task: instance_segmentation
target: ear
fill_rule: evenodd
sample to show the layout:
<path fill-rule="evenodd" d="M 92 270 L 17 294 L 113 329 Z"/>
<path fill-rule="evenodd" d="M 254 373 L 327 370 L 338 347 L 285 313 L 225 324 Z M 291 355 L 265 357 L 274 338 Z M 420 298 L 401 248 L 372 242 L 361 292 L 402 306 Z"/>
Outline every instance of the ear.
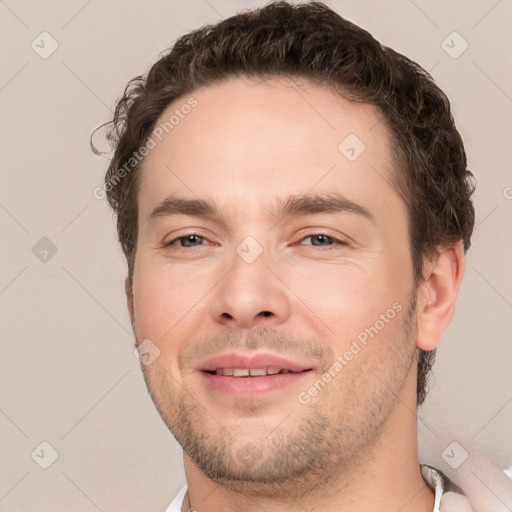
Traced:
<path fill-rule="evenodd" d="M 465 257 L 462 240 L 451 246 L 439 249 L 439 256 L 427 265 L 427 276 L 419 287 L 417 301 L 417 320 L 418 324 L 417 339 L 417 348 L 430 352 L 438 346 L 453 317 L 458 293 L 465 270 Z"/>
<path fill-rule="evenodd" d="M 134 326 L 134 318 L 133 295 L 133 284 L 132 279 L 128 276 L 125 280 L 125 290 L 127 302 L 127 306 L 130 318 L 131 325 L 133 330 Z"/>

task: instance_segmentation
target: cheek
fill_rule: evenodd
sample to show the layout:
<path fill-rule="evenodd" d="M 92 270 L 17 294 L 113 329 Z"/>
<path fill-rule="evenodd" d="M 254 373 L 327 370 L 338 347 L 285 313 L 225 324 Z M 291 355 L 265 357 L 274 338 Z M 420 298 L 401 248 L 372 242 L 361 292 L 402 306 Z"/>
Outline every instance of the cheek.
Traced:
<path fill-rule="evenodd" d="M 198 279 L 189 272 L 182 272 L 178 269 L 141 262 L 136 267 L 134 274 L 134 309 L 138 336 L 142 339 L 148 338 L 158 345 L 161 351 L 177 350 L 188 341 L 185 332 L 189 332 L 195 317 L 197 322 L 197 314 L 204 302 L 203 298 L 207 291 L 204 280 Z"/>
<path fill-rule="evenodd" d="M 379 319 L 380 315 L 390 308 L 395 300 L 389 290 L 389 284 L 384 281 L 381 270 L 354 265 L 342 265 L 311 264 L 301 269 L 295 268 L 289 277 L 290 288 L 295 294 L 298 299 L 297 308 L 304 310 L 304 314 L 316 322 L 323 336 L 327 338 L 333 337 L 340 344 L 346 344 L 346 340 L 351 340 L 366 328 L 372 325 Z"/>

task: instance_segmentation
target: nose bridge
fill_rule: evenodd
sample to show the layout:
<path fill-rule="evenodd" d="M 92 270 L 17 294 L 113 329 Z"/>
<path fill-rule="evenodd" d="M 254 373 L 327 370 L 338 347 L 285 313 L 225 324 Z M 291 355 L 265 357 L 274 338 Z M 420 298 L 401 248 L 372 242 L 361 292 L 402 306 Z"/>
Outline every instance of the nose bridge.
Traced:
<path fill-rule="evenodd" d="M 240 242 L 236 247 L 231 259 L 231 271 L 228 275 L 228 283 L 231 293 L 235 293 L 238 298 L 238 303 L 241 304 L 244 300 L 255 308 L 257 304 L 263 305 L 264 295 L 264 291 L 271 292 L 273 285 L 270 281 L 270 272 L 267 267 L 271 262 L 268 247 L 258 242 L 254 236 L 249 235 Z"/>
<path fill-rule="evenodd" d="M 278 323 L 285 320 L 289 312 L 288 298 L 278 280 L 269 269 L 268 266 L 273 266 L 271 250 L 258 241 L 255 236 L 249 235 L 244 238 L 236 247 L 230 259 L 231 268 L 219 284 L 212 306 L 212 313 L 217 322 L 228 323 L 232 327 L 251 327 L 262 323 Z"/>
<path fill-rule="evenodd" d="M 265 240 L 262 240 L 262 235 L 258 235 L 259 242 L 253 235 L 248 235 L 238 244 L 235 251 L 239 258 L 246 264 L 251 265 L 259 260 L 267 260 L 269 251 L 268 244 L 265 244 Z M 235 259 L 235 263 L 241 263 L 236 258 Z M 264 248 L 264 243 L 266 246 L 266 251 Z"/>

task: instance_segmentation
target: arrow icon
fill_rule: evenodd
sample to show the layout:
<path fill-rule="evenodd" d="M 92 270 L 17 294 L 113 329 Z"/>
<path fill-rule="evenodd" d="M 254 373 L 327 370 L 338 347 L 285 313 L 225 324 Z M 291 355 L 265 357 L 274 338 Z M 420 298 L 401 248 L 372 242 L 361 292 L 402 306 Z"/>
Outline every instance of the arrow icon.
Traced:
<path fill-rule="evenodd" d="M 362 140 L 355 134 L 351 133 L 338 145 L 338 149 L 343 155 L 347 160 L 353 162 L 365 151 L 366 147 Z"/>
<path fill-rule="evenodd" d="M 58 249 L 52 241 L 46 237 L 42 237 L 32 248 L 32 252 L 42 263 L 46 263 L 52 259 L 58 251 Z"/>
<path fill-rule="evenodd" d="M 31 458 L 39 467 L 43 469 L 47 469 L 58 459 L 59 455 L 58 453 L 52 445 L 46 441 L 42 441 L 31 453 Z"/>
<path fill-rule="evenodd" d="M 441 454 L 441 458 L 453 469 L 457 469 L 459 467 L 465 462 L 469 455 L 467 451 L 457 442 L 454 441 L 445 448 Z"/>
<path fill-rule="evenodd" d="M 31 44 L 31 48 L 43 59 L 47 59 L 58 49 L 59 45 L 56 39 L 52 35 L 45 31 L 43 31 L 32 40 Z"/>
<path fill-rule="evenodd" d="M 154 362 L 160 355 L 160 351 L 157 345 L 156 345 L 149 339 L 145 339 L 134 349 L 133 354 L 144 366 L 148 366 Z"/>
<path fill-rule="evenodd" d="M 245 262 L 250 264 L 254 262 L 263 252 L 263 247 L 251 236 L 247 236 L 244 240 L 243 239 L 237 247 L 236 251 L 239 255 Z"/>
<path fill-rule="evenodd" d="M 441 47 L 445 53 L 453 59 L 457 59 L 468 49 L 469 45 L 468 43 L 460 33 L 454 31 L 447 35 L 445 39 L 441 43 Z"/>

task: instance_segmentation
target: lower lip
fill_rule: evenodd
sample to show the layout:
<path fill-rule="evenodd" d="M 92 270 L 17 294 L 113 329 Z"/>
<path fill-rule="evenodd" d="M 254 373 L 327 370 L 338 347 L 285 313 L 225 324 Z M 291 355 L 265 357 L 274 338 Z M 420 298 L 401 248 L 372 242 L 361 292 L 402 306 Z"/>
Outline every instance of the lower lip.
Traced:
<path fill-rule="evenodd" d="M 204 372 L 200 372 L 208 387 L 212 390 L 234 398 L 240 399 L 251 400 L 258 399 L 270 394 L 287 388 L 296 384 L 309 374 L 310 370 L 300 372 L 251 377 L 237 377 L 217 375 Z"/>

